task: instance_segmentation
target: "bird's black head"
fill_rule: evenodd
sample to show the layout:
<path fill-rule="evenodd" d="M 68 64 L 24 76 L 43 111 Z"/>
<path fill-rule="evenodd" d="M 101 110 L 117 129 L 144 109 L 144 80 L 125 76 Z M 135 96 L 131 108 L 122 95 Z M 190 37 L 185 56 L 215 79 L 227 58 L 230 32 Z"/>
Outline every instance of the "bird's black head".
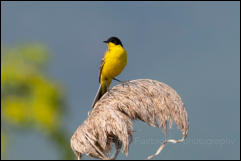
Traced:
<path fill-rule="evenodd" d="M 115 37 L 111 37 L 107 40 L 103 42 L 107 43 L 111 42 L 114 43 L 116 45 L 121 45 L 123 47 L 122 43 L 119 38 Z"/>

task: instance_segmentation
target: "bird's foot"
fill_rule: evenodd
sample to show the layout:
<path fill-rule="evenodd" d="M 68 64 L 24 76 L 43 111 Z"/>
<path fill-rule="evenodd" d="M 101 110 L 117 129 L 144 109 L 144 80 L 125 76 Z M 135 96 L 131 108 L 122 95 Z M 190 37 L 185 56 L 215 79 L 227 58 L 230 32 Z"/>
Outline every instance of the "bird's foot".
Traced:
<path fill-rule="evenodd" d="M 120 84 L 124 87 L 126 84 L 129 88 L 129 83 L 131 83 L 130 80 L 120 81 L 119 79 L 115 78 L 112 79 L 121 83 Z"/>
<path fill-rule="evenodd" d="M 120 82 L 120 83 L 123 87 L 124 88 L 126 84 L 129 88 L 129 82 L 131 81 L 127 80 L 125 81 Z"/>

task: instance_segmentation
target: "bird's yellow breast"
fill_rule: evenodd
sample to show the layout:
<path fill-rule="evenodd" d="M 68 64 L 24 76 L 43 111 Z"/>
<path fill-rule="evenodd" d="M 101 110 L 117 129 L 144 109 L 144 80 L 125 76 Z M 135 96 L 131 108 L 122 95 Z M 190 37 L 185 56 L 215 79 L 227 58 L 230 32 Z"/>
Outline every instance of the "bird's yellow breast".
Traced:
<path fill-rule="evenodd" d="M 112 79 L 121 73 L 125 66 L 126 66 L 127 62 L 127 53 L 123 47 L 119 45 L 114 46 L 110 47 L 109 48 L 106 53 L 104 58 L 104 62 L 105 62 L 103 67 L 101 75 L 101 79 Z"/>

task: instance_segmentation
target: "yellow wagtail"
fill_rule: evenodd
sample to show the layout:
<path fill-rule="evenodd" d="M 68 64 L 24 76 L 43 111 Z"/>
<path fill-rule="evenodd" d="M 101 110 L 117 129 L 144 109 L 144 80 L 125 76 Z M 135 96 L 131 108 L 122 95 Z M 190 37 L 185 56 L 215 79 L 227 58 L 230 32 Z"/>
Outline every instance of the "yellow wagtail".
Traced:
<path fill-rule="evenodd" d="M 126 65 L 127 63 L 127 53 L 122 44 L 119 38 L 115 37 L 111 37 L 106 41 L 103 42 L 107 43 L 108 48 L 104 56 L 101 61 L 101 64 L 99 70 L 99 81 L 100 85 L 92 105 L 92 108 L 94 108 L 95 104 L 107 91 L 113 79 L 118 80 L 114 78 L 120 74 Z"/>

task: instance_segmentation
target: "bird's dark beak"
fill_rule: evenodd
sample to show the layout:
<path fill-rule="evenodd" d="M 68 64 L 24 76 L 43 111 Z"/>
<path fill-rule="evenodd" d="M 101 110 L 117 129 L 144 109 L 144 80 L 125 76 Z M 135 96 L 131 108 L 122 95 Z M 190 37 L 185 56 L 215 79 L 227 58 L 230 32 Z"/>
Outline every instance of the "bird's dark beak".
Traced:
<path fill-rule="evenodd" d="M 108 43 L 108 41 L 103 41 L 104 43 Z"/>

